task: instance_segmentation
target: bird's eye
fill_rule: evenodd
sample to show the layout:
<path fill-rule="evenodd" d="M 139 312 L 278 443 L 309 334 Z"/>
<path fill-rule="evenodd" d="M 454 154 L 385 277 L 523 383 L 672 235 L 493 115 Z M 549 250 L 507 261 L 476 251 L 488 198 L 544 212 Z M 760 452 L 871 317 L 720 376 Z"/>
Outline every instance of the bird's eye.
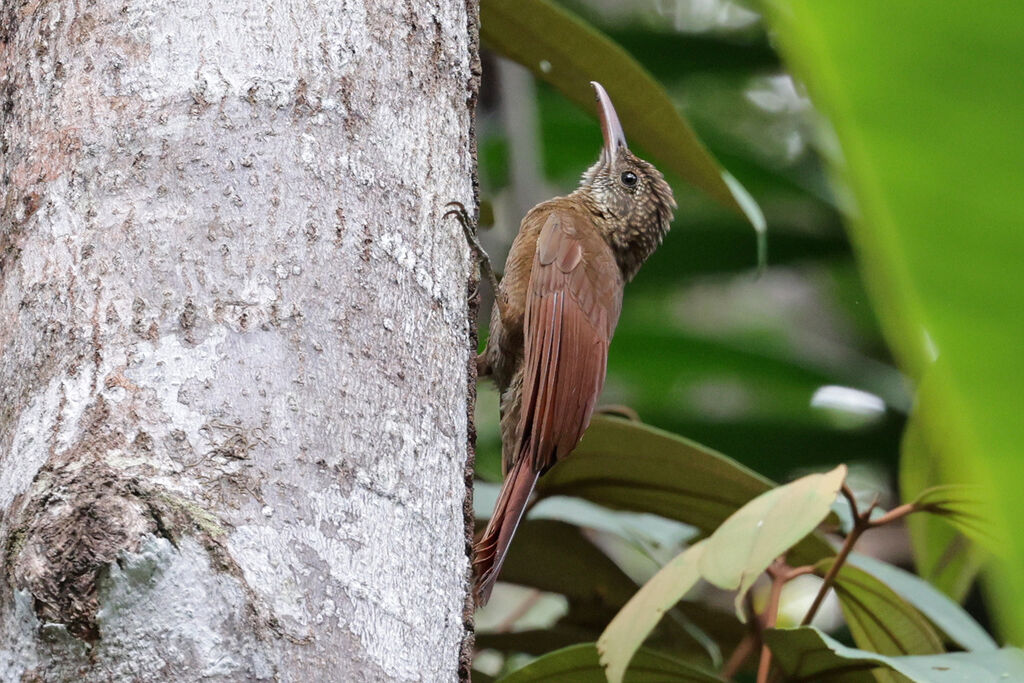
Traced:
<path fill-rule="evenodd" d="M 634 173 L 630 171 L 627 171 L 622 173 L 620 177 L 621 182 L 627 187 L 630 188 L 634 187 L 637 183 L 638 179 Z"/>

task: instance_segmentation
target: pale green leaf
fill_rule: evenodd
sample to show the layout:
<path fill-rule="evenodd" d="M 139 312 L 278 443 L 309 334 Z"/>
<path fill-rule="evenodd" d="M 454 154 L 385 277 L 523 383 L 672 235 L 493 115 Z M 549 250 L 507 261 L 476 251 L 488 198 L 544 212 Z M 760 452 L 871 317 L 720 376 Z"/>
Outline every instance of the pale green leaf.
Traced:
<path fill-rule="evenodd" d="M 776 558 L 783 555 L 818 526 L 830 513 L 832 504 L 846 477 L 847 469 L 844 464 L 827 473 L 809 475 L 767 492 L 752 500 L 731 516 L 709 537 L 699 560 L 700 571 L 703 578 L 723 589 L 737 590 L 736 603 L 737 614 L 742 617 L 741 603 L 744 595 L 760 574 L 766 570 Z"/>
<path fill-rule="evenodd" d="M 698 561 L 705 542 L 699 542 L 680 554 L 663 568 L 642 587 L 618 613 L 599 638 L 597 644 L 609 681 L 616 683 L 622 681 L 628 665 L 636 651 L 668 610 L 680 600 L 700 580 Z"/>

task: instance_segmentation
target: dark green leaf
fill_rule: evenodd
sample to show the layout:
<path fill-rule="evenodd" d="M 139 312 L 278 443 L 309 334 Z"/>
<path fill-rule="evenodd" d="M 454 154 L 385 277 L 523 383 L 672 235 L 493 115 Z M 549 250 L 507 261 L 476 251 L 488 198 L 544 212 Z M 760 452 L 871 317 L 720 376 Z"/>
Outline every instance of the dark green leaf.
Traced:
<path fill-rule="evenodd" d="M 848 626 L 856 644 L 863 649 L 886 655 L 909 655 L 937 654 L 944 651 L 941 640 L 926 618 L 916 609 L 880 580 L 855 566 L 846 563 L 837 575 L 834 587 Z M 822 576 L 832 567 L 833 559 L 827 559 L 816 565 Z"/>
<path fill-rule="evenodd" d="M 577 450 L 540 479 L 537 489 L 540 496 L 566 495 L 580 497 L 611 508 L 653 513 L 690 524 L 710 533 L 734 512 L 755 497 L 771 488 L 771 482 L 725 456 L 678 436 L 643 424 L 607 417 L 595 417 Z M 824 538 L 811 534 L 795 548 L 792 559 L 796 562 L 811 563 L 834 553 Z"/>
<path fill-rule="evenodd" d="M 770 629 L 765 632 L 765 640 L 773 652 L 774 659 L 786 673 L 791 683 L 841 681 L 845 683 L 873 683 L 875 679 L 870 671 L 879 669 L 900 674 L 913 683 L 998 683 L 1024 680 L 1024 652 L 1015 648 L 1006 648 L 981 652 L 892 657 L 844 646 L 812 626 L 790 629 Z"/>
<path fill-rule="evenodd" d="M 590 81 L 600 81 L 613 101 L 628 137 L 646 148 L 669 168 L 719 202 L 745 215 L 761 235 L 764 230 L 764 218 L 753 199 L 731 175 L 721 169 L 705 148 L 657 81 L 623 49 L 575 15 L 545 0 L 484 0 L 480 3 L 481 37 L 486 45 L 500 54 L 524 65 L 538 77 L 552 84 L 567 97 L 589 111 L 596 111 Z"/>
<path fill-rule="evenodd" d="M 539 658 L 526 666 L 500 679 L 504 683 L 531 683 L 537 681 L 549 681 L 561 683 L 597 683 L 605 680 L 604 670 L 599 661 L 595 643 L 587 643 L 561 649 Z M 720 683 L 722 679 L 667 656 L 641 649 L 635 657 L 625 680 L 647 683 L 682 681 L 697 683 Z"/>
<path fill-rule="evenodd" d="M 596 631 L 571 624 L 557 623 L 547 628 L 497 633 L 477 633 L 475 640 L 477 650 L 491 649 L 506 653 L 522 653 L 539 656 L 558 649 L 585 642 L 592 642 L 599 635 Z"/>
<path fill-rule="evenodd" d="M 926 581 L 908 572 L 876 559 L 858 554 L 852 554 L 847 563 L 863 570 L 882 582 L 914 606 L 947 636 L 951 640 L 966 650 L 980 651 L 997 649 L 997 644 L 985 631 L 961 606 L 939 591 Z"/>
<path fill-rule="evenodd" d="M 475 683 L 492 683 L 496 679 L 492 676 L 484 673 L 478 670 L 473 669 L 472 674 L 472 680 Z"/>
<path fill-rule="evenodd" d="M 501 573 L 501 581 L 528 586 L 565 595 L 569 600 L 596 604 L 613 612 L 631 598 L 638 587 L 613 562 L 584 537 L 578 527 L 553 520 L 528 520 L 521 524 L 511 545 Z"/>

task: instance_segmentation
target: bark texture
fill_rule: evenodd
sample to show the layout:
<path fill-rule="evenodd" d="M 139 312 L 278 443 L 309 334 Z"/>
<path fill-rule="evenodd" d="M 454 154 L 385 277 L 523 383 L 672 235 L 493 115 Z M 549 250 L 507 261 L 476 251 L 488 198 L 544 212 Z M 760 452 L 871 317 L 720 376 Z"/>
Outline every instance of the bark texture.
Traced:
<path fill-rule="evenodd" d="M 465 519 L 469 325 L 466 294 L 470 265 L 460 226 L 440 218 L 447 201 L 474 202 L 475 6 L 454 1 L 306 0 L 5 0 L 0 11 L 0 513 L 0 680 L 448 680 L 456 678 L 467 640 Z"/>

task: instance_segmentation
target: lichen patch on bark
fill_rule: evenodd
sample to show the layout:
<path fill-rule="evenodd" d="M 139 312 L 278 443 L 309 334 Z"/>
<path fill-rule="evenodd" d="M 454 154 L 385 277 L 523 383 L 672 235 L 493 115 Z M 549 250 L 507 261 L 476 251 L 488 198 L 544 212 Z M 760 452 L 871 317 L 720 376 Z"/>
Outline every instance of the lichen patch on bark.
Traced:
<path fill-rule="evenodd" d="M 130 444 L 120 432 L 107 429 L 108 411 L 102 395 L 86 412 L 82 421 L 82 437 L 70 448 L 53 453 L 36 476 L 29 491 L 16 497 L 3 516 L 8 530 L 3 563 L 10 569 L 7 590 L 24 590 L 31 594 L 33 609 L 40 623 L 62 625 L 72 636 L 91 643 L 102 637 L 96 618 L 101 605 L 97 588 L 110 568 L 126 553 L 136 553 L 143 539 L 155 536 L 165 538 L 175 546 L 185 533 L 197 538 L 206 550 L 213 568 L 234 575 L 244 584 L 242 574 L 220 541 L 227 531 L 214 515 L 157 487 L 153 483 L 107 463 L 111 452 L 152 450 L 151 439 L 141 431 Z"/>
<path fill-rule="evenodd" d="M 97 586 L 101 573 L 124 551 L 136 551 L 141 537 L 158 531 L 158 524 L 138 496 L 137 482 L 124 478 L 116 471 L 97 462 L 86 464 L 68 463 L 43 472 L 47 484 L 19 513 L 24 525 L 15 526 L 14 541 L 9 546 L 8 566 L 12 568 L 14 587 L 27 590 L 32 594 L 36 613 L 40 621 L 64 624 L 72 635 L 92 642 L 99 638 L 95 617 L 98 607 Z"/>

